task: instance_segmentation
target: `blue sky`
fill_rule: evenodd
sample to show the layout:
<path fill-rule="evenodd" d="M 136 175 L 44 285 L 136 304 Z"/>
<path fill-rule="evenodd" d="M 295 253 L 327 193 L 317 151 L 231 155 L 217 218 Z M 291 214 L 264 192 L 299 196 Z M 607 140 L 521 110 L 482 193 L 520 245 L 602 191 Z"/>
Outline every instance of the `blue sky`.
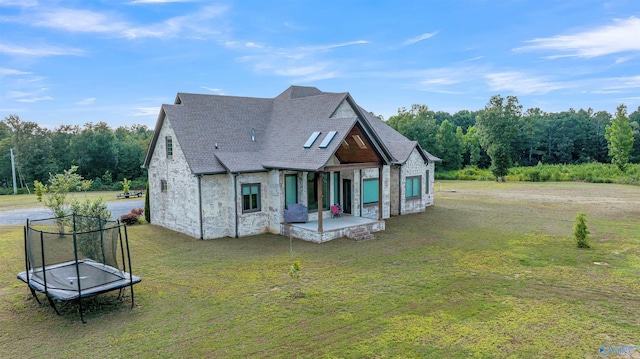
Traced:
<path fill-rule="evenodd" d="M 153 128 L 161 103 L 173 103 L 177 92 L 185 92 L 257 97 L 274 97 L 291 85 L 315 86 L 328 92 L 350 92 L 359 105 L 388 119 L 401 108 L 423 103 L 435 111 L 477 110 L 484 107 L 492 95 L 516 95 L 525 109 L 537 106 L 548 113 L 589 107 L 614 113 L 617 106 L 624 102 L 632 113 L 640 104 L 640 2 L 636 0 L 604 1 L 574 0 L 554 1 L 355 1 L 252 1 L 126 0 L 74 1 L 0 0 L 0 118 L 14 114 L 47 127 L 104 121 L 113 127 L 143 124 Z"/>

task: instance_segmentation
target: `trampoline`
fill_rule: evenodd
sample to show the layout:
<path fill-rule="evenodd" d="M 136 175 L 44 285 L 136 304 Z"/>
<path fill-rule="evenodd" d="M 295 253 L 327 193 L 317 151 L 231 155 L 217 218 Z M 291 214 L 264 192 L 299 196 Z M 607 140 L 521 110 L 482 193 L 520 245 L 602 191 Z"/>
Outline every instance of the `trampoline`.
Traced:
<path fill-rule="evenodd" d="M 131 274 L 131 263 L 126 225 L 111 221 L 102 220 L 98 218 L 72 215 L 70 216 L 28 221 L 24 229 L 25 255 L 25 270 L 16 276 L 28 285 L 33 295 L 40 304 L 36 292 L 44 293 L 54 310 L 59 314 L 55 302 L 67 302 L 77 300 L 81 319 L 85 324 L 81 299 L 91 297 L 110 291 L 119 290 L 118 298 L 123 299 L 123 290 L 128 286 L 131 291 L 131 307 L 134 307 L 134 298 L 133 285 L 140 282 L 141 278 Z"/>

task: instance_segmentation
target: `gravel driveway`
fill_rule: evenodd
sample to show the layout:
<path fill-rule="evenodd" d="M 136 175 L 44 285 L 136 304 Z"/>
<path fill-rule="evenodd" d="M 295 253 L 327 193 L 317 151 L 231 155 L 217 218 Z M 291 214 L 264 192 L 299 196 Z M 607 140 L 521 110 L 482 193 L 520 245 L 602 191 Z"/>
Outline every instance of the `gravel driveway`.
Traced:
<path fill-rule="evenodd" d="M 4 211 L 0 211 L 0 225 L 21 225 L 25 224 L 27 219 L 33 220 L 36 219 L 42 219 L 52 217 L 51 212 L 45 208 L 34 208 L 30 209 L 24 209 Z M 140 199 L 128 199 L 116 201 L 107 202 L 107 208 L 111 211 L 113 220 L 117 219 L 124 214 L 130 213 L 131 209 L 144 207 L 144 200 Z"/>

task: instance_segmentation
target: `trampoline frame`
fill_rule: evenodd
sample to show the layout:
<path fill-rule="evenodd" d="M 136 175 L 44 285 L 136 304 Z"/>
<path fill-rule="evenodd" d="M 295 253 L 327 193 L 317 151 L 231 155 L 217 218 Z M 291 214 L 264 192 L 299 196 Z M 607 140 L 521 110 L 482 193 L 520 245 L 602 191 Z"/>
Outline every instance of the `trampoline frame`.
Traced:
<path fill-rule="evenodd" d="M 131 259 L 126 225 L 117 221 L 107 221 L 107 223 L 115 223 L 112 227 L 104 228 L 99 218 L 80 216 L 73 214 L 73 233 L 60 233 L 60 235 L 73 235 L 73 241 L 74 259 L 69 261 L 47 265 L 45 259 L 44 233 L 50 233 L 30 227 L 31 223 L 28 219 L 24 228 L 25 271 L 18 274 L 17 278 L 27 284 L 33 296 L 39 304 L 42 304 L 36 292 L 44 293 L 56 314 L 60 315 L 54 301 L 63 302 L 78 300 L 81 322 L 86 323 L 83 314 L 82 298 L 87 298 L 119 289 L 118 299 L 124 299 L 123 292 L 128 286 L 131 291 L 131 308 L 135 306 L 133 285 L 141 281 L 140 277 L 132 275 Z M 104 262 L 104 239 L 103 235 L 105 230 L 114 230 L 117 226 L 116 252 L 118 242 L 120 249 L 120 255 L 122 262 L 122 270 L 89 258 L 79 259 L 78 255 L 77 234 L 100 232 L 100 238 Z M 69 289 L 74 284 L 72 279 L 70 285 L 65 288 L 52 286 L 47 283 L 47 273 L 68 266 L 75 266 L 75 277 L 78 289 Z M 98 283 L 89 287 L 82 288 L 81 266 L 88 267 L 119 278 L 108 282 Z M 33 268 L 30 258 L 28 239 L 29 231 L 39 233 L 39 242 L 42 263 L 42 267 Z M 99 229 L 95 230 L 76 232 L 76 217 L 92 218 L 99 221 Z M 36 221 L 60 221 L 65 217 L 55 217 Z M 37 280 L 36 272 L 42 274 L 42 278 Z M 123 242 L 122 228 L 124 232 L 124 244 Z M 126 250 L 126 262 L 125 259 L 125 248 Z M 118 254 L 113 252 L 114 257 Z"/>

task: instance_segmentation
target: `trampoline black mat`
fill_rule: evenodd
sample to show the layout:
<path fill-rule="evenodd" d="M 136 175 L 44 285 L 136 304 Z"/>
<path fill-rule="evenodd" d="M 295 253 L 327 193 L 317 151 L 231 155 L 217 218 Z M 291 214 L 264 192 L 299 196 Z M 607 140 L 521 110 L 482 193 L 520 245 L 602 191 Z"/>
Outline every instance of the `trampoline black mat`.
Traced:
<path fill-rule="evenodd" d="M 132 285 L 141 282 L 140 278 L 107 265 L 90 260 L 83 260 L 78 262 L 79 277 L 76 268 L 75 261 L 71 261 L 45 267 L 44 272 L 41 267 L 29 271 L 28 276 L 26 271 L 19 273 L 17 277 L 35 290 L 46 294 L 53 299 L 61 301 L 67 301 L 81 298 L 94 296 L 98 294 Z M 45 274 L 46 276 L 46 289 L 45 286 Z"/>

